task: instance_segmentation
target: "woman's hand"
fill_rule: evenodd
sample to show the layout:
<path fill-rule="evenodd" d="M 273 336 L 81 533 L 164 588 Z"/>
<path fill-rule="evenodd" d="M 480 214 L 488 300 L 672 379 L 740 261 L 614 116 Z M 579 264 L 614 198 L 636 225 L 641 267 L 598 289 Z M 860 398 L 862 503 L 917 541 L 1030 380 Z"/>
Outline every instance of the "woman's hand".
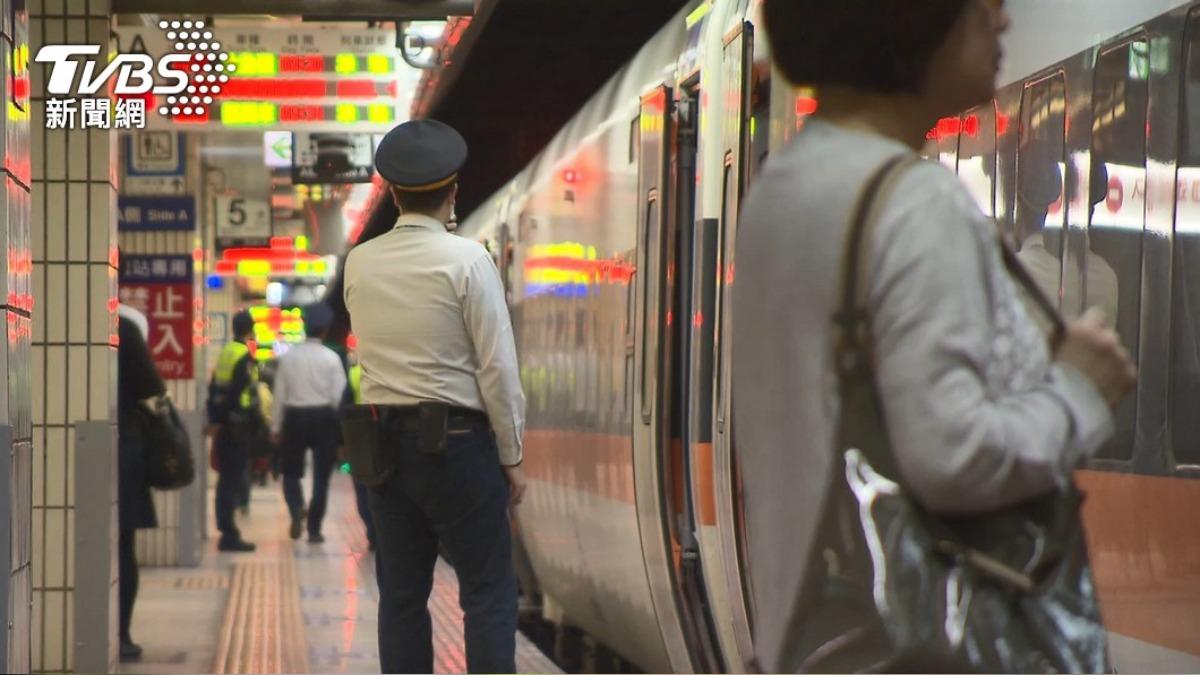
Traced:
<path fill-rule="evenodd" d="M 1075 368 L 1093 383 L 1110 407 L 1115 407 L 1132 389 L 1136 381 L 1136 369 L 1127 351 L 1121 344 L 1116 332 L 1106 326 L 1107 320 L 1104 311 L 1093 307 L 1081 317 L 1069 323 L 1056 355 L 1057 360 Z"/>

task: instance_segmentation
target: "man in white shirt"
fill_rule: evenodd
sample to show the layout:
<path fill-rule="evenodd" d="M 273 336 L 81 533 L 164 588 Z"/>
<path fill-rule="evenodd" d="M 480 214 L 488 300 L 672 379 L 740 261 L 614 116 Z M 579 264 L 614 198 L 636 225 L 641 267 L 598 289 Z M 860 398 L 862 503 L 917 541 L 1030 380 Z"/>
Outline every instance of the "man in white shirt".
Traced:
<path fill-rule="evenodd" d="M 526 485 L 520 468 L 525 402 L 519 378 L 514 340 L 501 280 L 491 256 L 480 244 L 448 233 L 457 191 L 457 173 L 467 157 L 466 144 L 456 131 L 434 120 L 415 120 L 396 127 L 382 139 L 375 156 L 377 171 L 388 181 L 401 214 L 393 230 L 351 250 L 345 265 L 345 295 L 362 367 L 362 400 L 381 421 L 383 483 L 371 490 L 370 505 L 375 520 L 380 592 L 379 641 L 382 672 L 433 672 L 431 625 L 427 607 L 439 542 L 444 546 L 459 578 L 465 628 L 467 667 L 470 672 L 514 673 L 517 588 L 511 557 L 511 533 L 506 509 L 520 501 Z"/>
<path fill-rule="evenodd" d="M 314 475 L 312 497 L 307 514 L 308 542 L 322 543 L 321 525 L 326 509 L 329 482 L 334 468 L 340 437 L 338 410 L 348 382 L 340 357 L 322 343 L 332 319 L 332 311 L 323 303 L 306 307 L 303 311 L 307 340 L 293 347 L 280 358 L 274 382 L 273 405 L 271 423 L 273 439 L 281 447 L 284 496 L 291 516 L 290 537 L 295 540 L 300 537 L 305 518 L 304 497 L 300 482 L 304 474 L 306 449 L 312 447 Z"/>

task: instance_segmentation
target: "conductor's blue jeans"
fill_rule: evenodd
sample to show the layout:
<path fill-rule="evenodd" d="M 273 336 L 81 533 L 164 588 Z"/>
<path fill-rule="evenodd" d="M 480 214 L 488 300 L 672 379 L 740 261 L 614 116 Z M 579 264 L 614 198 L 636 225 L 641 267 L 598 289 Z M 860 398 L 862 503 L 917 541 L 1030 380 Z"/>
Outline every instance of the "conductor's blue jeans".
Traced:
<path fill-rule="evenodd" d="M 420 452 L 417 429 L 394 426 L 386 432 L 397 467 L 385 484 L 371 491 L 370 501 L 377 537 L 376 565 L 380 592 L 379 639 L 382 673 L 434 673 L 431 618 L 427 608 L 440 541 L 452 562 L 459 581 L 459 602 L 464 612 L 467 667 L 470 673 L 515 673 L 515 640 L 517 617 L 517 582 L 512 563 L 511 532 L 508 518 L 509 488 L 499 464 L 497 446 L 485 422 L 466 422 L 452 417 L 445 454 L 433 455 Z"/>

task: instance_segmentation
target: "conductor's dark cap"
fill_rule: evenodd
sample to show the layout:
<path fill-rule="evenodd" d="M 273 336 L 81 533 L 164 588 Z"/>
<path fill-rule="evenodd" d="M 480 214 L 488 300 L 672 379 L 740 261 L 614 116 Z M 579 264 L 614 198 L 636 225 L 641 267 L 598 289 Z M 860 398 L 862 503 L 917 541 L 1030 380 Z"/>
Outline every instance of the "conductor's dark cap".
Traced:
<path fill-rule="evenodd" d="M 307 306 L 302 309 L 302 313 L 306 332 L 310 336 L 314 336 L 319 334 L 330 327 L 334 317 L 331 309 L 325 302 L 319 302 Z"/>
<path fill-rule="evenodd" d="M 467 144 L 460 134 L 451 127 L 435 120 L 422 119 L 408 121 L 392 129 L 380 142 L 375 153 L 375 165 L 378 172 L 384 179 L 401 190 L 415 192 L 425 192 L 435 190 L 453 183 L 467 158 Z"/>

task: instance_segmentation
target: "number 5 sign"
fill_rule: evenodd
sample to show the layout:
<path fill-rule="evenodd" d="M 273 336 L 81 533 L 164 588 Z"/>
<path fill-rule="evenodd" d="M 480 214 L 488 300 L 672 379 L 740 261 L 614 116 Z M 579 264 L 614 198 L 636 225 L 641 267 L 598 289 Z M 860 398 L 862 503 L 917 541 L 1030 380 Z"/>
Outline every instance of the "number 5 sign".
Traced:
<path fill-rule="evenodd" d="M 218 196 L 216 200 L 216 236 L 220 238 L 265 238 L 271 236 L 271 215 L 270 206 L 267 201 L 231 196 Z"/>

